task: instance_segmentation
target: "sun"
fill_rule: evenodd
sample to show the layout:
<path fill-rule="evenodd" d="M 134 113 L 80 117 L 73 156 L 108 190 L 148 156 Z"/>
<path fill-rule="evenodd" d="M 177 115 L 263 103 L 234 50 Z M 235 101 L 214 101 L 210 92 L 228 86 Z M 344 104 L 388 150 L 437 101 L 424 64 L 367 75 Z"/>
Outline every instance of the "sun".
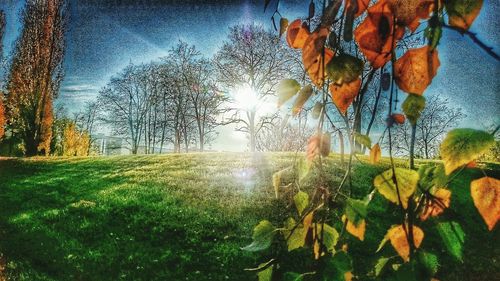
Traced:
<path fill-rule="evenodd" d="M 243 86 L 238 88 L 234 91 L 233 98 L 234 103 L 238 106 L 238 108 L 248 111 L 251 111 L 256 110 L 260 102 L 260 100 L 256 91 L 249 86 Z"/>

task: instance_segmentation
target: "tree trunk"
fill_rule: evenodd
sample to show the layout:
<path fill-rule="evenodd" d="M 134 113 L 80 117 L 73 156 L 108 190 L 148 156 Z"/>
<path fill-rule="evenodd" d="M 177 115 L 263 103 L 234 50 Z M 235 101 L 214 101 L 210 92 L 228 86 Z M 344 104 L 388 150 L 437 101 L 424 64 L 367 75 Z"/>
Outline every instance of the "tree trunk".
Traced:
<path fill-rule="evenodd" d="M 344 138 L 342 133 L 341 130 L 338 130 L 339 139 L 340 151 L 341 161 L 341 165 L 343 165 L 345 160 L 344 157 L 345 148 L 344 147 Z"/>
<path fill-rule="evenodd" d="M 414 169 L 415 168 L 414 161 L 414 150 L 416 134 L 416 123 L 411 125 L 411 131 L 412 129 L 411 134 L 410 151 L 410 169 Z"/>
<path fill-rule="evenodd" d="M 252 153 L 256 151 L 256 147 L 255 122 L 255 111 L 251 111 L 249 115 L 249 123 L 250 145 L 250 152 L 252 152 Z"/>

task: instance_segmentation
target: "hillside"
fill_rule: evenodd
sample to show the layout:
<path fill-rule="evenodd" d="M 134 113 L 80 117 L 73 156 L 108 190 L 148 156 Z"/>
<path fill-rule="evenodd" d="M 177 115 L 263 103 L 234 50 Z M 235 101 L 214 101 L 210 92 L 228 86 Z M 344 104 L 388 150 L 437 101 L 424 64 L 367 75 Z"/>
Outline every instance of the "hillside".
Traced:
<path fill-rule="evenodd" d="M 88 158 L 37 158 L 0 160 L 0 252 L 5 256 L 6 268 L 3 274 L 13 280 L 256 280 L 255 273 L 242 270 L 256 265 L 258 255 L 239 250 L 251 241 L 252 229 L 259 220 L 281 221 L 287 207 L 275 199 L 271 181 L 272 172 L 293 162 L 295 154 L 261 154 L 257 156 L 238 153 L 208 153 L 153 156 L 127 156 Z M 470 179 L 481 176 L 482 171 L 468 168 L 464 174 L 454 179 L 449 187 L 453 191 L 452 214 L 462 225 L 466 234 L 464 265 L 443 256 L 439 238 L 433 231 L 427 233 L 422 245 L 443 257 L 438 275 L 440 280 L 494 280 L 500 273 L 498 259 L 500 255 L 498 227 L 490 233 L 471 202 L 468 186 Z M 366 240 L 362 243 L 347 235 L 353 259 L 359 260 L 359 272 L 371 270 L 376 260 L 375 250 L 397 214 L 395 207 L 376 195 L 368 210 L 373 221 L 368 221 Z M 385 168 L 370 165 L 362 158 L 354 164 L 353 194 L 360 196 L 370 191 L 373 177 Z M 337 157 L 331 156 L 326 166 L 332 184 L 337 183 L 343 173 Z M 499 165 L 486 165 L 486 171 L 493 176 L 500 178 Z M 387 255 L 394 255 L 394 250 L 386 246 Z M 433 222 L 426 222 L 424 227 L 431 227 Z"/>

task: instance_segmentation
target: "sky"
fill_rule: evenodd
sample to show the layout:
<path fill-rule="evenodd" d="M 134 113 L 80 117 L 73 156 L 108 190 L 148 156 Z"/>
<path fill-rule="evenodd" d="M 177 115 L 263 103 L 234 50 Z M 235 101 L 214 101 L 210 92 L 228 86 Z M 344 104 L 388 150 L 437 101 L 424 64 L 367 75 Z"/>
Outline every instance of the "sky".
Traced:
<path fill-rule="evenodd" d="M 139 0 L 71 0 L 69 28 L 66 37 L 67 45 L 64 63 L 65 75 L 57 103 L 63 103 L 71 110 L 77 110 L 87 101 L 95 98 L 100 88 L 106 84 L 111 77 L 130 63 L 146 63 L 166 55 L 169 49 L 180 40 L 193 44 L 207 57 L 212 56 L 222 44 L 226 37 L 230 26 L 240 23 L 258 22 L 271 30 L 272 24 L 270 19 L 273 9 L 273 0 L 270 9 L 264 13 L 263 0 L 247 1 Z M 449 99 L 450 103 L 460 106 L 467 115 L 461 126 L 480 128 L 500 120 L 500 64 L 492 59 L 469 39 L 453 31 L 445 30 L 439 48 L 439 56 L 441 63 L 438 74 L 424 95 L 441 95 Z M 481 12 L 471 29 L 489 46 L 493 46 L 498 54 L 500 46 L 500 2 L 496 0 L 486 0 Z M 7 54 L 12 50 L 13 43 L 21 28 L 19 14 L 24 2 L 20 0 L 0 0 L 0 8 L 6 12 L 7 18 L 6 35 L 3 43 Z M 229 127 L 221 131 L 219 137 L 214 143 L 213 148 L 219 150 L 242 150 L 245 146 L 245 136 L 233 132 L 233 128 Z M 308 0 L 298 1 L 281 0 L 280 11 L 284 16 L 290 19 L 307 16 Z"/>

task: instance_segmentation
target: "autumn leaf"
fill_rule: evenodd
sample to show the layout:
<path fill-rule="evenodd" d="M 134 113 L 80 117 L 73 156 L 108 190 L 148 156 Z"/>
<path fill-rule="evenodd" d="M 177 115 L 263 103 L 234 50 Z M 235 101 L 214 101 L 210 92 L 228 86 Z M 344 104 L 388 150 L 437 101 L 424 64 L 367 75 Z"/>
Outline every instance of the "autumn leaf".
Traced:
<path fill-rule="evenodd" d="M 446 176 L 448 175 L 456 169 L 474 160 L 489 149 L 495 142 L 494 137 L 490 134 L 481 130 L 467 129 L 454 129 L 449 132 L 441 144 L 440 149 L 440 153 L 444 163 Z"/>
<path fill-rule="evenodd" d="M 446 10 L 448 14 L 448 21 L 449 25 L 457 27 L 464 30 L 468 30 L 478 15 L 482 7 L 483 0 L 477 0 L 473 1 L 469 0 L 447 0 L 449 1 L 444 1 L 445 3 Z"/>
<path fill-rule="evenodd" d="M 333 84 L 335 83 L 330 84 L 329 89 L 334 103 L 337 107 L 341 113 L 341 114 L 346 115 L 348 107 L 351 105 L 354 99 L 358 95 L 361 84 L 361 79 L 358 79 L 349 83 L 344 83 L 341 85 Z"/>
<path fill-rule="evenodd" d="M 347 54 L 342 54 L 333 58 L 326 66 L 326 71 L 329 79 L 340 86 L 343 83 L 348 83 L 358 79 L 362 73 L 363 69 L 363 63 L 360 59 Z"/>
<path fill-rule="evenodd" d="M 330 61 L 333 57 L 334 53 L 333 51 L 325 47 L 325 42 L 327 37 L 330 32 L 328 28 L 320 28 L 308 36 L 303 46 L 302 55 L 302 59 L 305 69 L 308 73 L 310 78 L 317 87 L 321 87 L 324 83 L 326 71 L 326 66 Z"/>
<path fill-rule="evenodd" d="M 394 17 L 390 3 L 386 0 L 380 0 L 374 5 L 368 8 L 368 15 L 361 24 L 360 23 L 354 32 L 355 38 L 361 51 L 372 66 L 375 69 L 382 67 L 391 59 L 391 54 L 396 45 L 397 41 L 401 38 L 404 33 L 404 28 L 396 27 L 393 28 Z"/>
<path fill-rule="evenodd" d="M 419 174 L 415 171 L 407 169 L 401 168 L 395 168 L 395 172 L 396 176 L 393 178 L 393 171 L 394 170 L 390 169 L 375 177 L 374 181 L 374 185 L 377 189 L 380 194 L 390 201 L 396 204 L 399 204 L 399 198 L 401 199 L 402 204 L 405 209 L 407 208 L 408 198 L 410 198 L 415 191 L 419 180 Z M 396 178 L 398 190 L 396 189 L 396 185 L 392 179 Z M 399 189 L 399 197 L 398 195 L 398 191 Z"/>
<path fill-rule="evenodd" d="M 370 2 L 370 0 L 353 0 L 356 1 L 357 3 L 357 8 L 354 15 L 356 17 L 358 17 L 364 13 L 368 7 Z M 344 0 L 345 4 L 345 9 L 346 11 L 350 9 L 351 9 L 351 2 L 352 0 Z"/>
<path fill-rule="evenodd" d="M 329 252 L 333 252 L 334 248 L 337 243 L 339 238 L 339 234 L 337 230 L 333 227 L 325 223 L 314 223 L 312 226 L 316 231 L 313 236 L 314 236 L 313 239 L 322 241 L 324 246 Z"/>
<path fill-rule="evenodd" d="M 392 113 L 391 118 L 394 122 L 394 123 L 399 124 L 399 125 L 404 124 L 406 118 L 405 117 L 403 114 L 393 114 Z"/>
<path fill-rule="evenodd" d="M 402 105 L 402 109 L 405 114 L 408 118 L 411 124 L 415 125 L 425 107 L 426 102 L 424 97 L 419 95 L 411 94 L 409 94 L 405 100 Z"/>
<path fill-rule="evenodd" d="M 410 252 L 410 248 L 406 234 L 405 229 L 404 231 L 403 225 L 393 226 L 387 233 L 386 236 L 390 241 L 392 245 L 398 254 L 402 257 L 405 262 L 409 262 Z M 424 232 L 417 226 L 413 225 L 413 232 L 414 244 L 417 249 L 420 245 L 424 237 Z M 406 228 L 408 229 L 409 227 L 407 224 Z"/>
<path fill-rule="evenodd" d="M 482 177 L 482 178 L 475 180 L 471 182 L 471 194 L 474 203 L 479 212 L 487 225 L 489 230 L 492 231 L 500 217 L 500 180 L 490 177 Z"/>
<path fill-rule="evenodd" d="M 443 188 L 439 188 L 441 189 L 436 190 L 433 196 L 434 198 L 427 200 L 420 215 L 420 220 L 425 221 L 429 217 L 435 217 L 439 215 L 443 212 L 445 208 L 449 208 L 450 205 L 451 191 Z"/>
<path fill-rule="evenodd" d="M 313 90 L 312 85 L 305 85 L 300 91 L 298 95 L 292 108 L 292 115 L 295 116 L 301 111 L 304 105 L 311 96 L 313 92 Z"/>
<path fill-rule="evenodd" d="M 324 157 L 328 156 L 330 152 L 331 140 L 331 134 L 327 133 L 320 133 L 315 135 L 314 135 L 309 139 L 307 147 L 306 155 L 307 161 L 311 161 L 319 155 L 321 155 Z"/>
<path fill-rule="evenodd" d="M 394 63 L 395 77 L 395 81 L 400 89 L 408 93 L 422 95 L 437 73 L 437 70 L 440 65 L 438 54 L 436 49 L 432 50 L 429 46 L 409 50 Z"/>
<path fill-rule="evenodd" d="M 294 96 L 300 89 L 300 84 L 294 79 L 285 79 L 281 80 L 277 87 L 278 99 L 278 108 Z"/>
<path fill-rule="evenodd" d="M 356 226 L 354 223 L 347 219 L 348 218 L 344 215 L 342 216 L 342 220 L 345 224 L 346 219 L 347 220 L 346 229 L 350 234 L 358 238 L 359 240 L 364 241 L 364 236 L 366 229 L 366 223 L 364 219 L 360 220 L 358 224 Z"/>
<path fill-rule="evenodd" d="M 280 37 L 285 33 L 288 26 L 288 20 L 289 19 L 281 17 L 283 18 L 280 19 L 280 28 L 279 35 Z"/>
<path fill-rule="evenodd" d="M 434 0 L 389 0 L 396 19 L 397 24 L 402 26 L 406 26 L 413 32 L 415 32 L 419 25 L 419 19 L 428 19 L 433 9 L 434 5 Z"/>
<path fill-rule="evenodd" d="M 302 49 L 310 33 L 309 28 L 306 23 L 302 23 L 301 19 L 297 19 L 291 23 L 290 24 L 287 29 L 287 35 L 286 39 L 289 46 L 296 49 Z"/>
<path fill-rule="evenodd" d="M 381 149 L 379 144 L 377 143 L 371 148 L 370 153 L 370 163 L 373 164 L 377 164 L 379 161 L 381 157 Z"/>

